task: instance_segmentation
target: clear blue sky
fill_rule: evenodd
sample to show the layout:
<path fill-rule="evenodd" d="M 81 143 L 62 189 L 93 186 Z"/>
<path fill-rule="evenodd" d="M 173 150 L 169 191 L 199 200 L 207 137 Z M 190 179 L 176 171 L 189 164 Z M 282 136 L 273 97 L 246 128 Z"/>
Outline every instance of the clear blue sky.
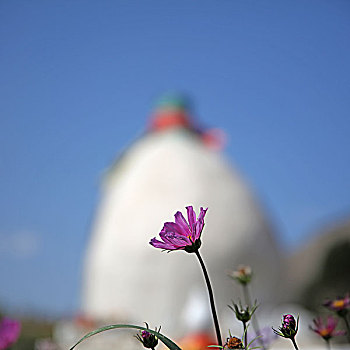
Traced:
<path fill-rule="evenodd" d="M 294 1 L 203 0 L 97 1 L 80 0 L 22 1 L 0 1 L 0 166 L 0 278 L 0 308 L 23 308 L 57 315 L 78 308 L 81 262 L 98 196 L 98 187 L 101 173 L 121 150 L 143 131 L 154 100 L 161 92 L 177 90 L 188 92 L 193 98 L 198 116 L 204 125 L 222 127 L 230 138 L 225 152 L 253 186 L 264 204 L 285 246 L 294 247 L 322 226 L 347 216 L 350 212 L 350 167 L 349 162 L 350 136 L 350 1 Z"/>

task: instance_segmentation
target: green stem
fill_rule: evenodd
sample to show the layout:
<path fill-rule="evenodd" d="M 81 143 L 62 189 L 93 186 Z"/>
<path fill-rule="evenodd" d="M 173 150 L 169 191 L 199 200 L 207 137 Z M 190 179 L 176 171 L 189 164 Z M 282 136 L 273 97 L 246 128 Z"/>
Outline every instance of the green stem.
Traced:
<path fill-rule="evenodd" d="M 248 350 L 247 345 L 248 347 L 248 343 L 247 339 L 248 341 L 247 333 L 247 329 L 246 322 L 241 322 L 243 323 L 244 333 L 244 339 L 245 337 L 244 342 L 245 350 Z"/>
<path fill-rule="evenodd" d="M 331 350 L 330 342 L 328 338 L 326 341 L 327 345 L 327 349 L 330 350 Z"/>
<path fill-rule="evenodd" d="M 203 261 L 200 255 L 198 250 L 195 251 L 195 252 L 198 259 L 202 268 L 205 279 L 207 285 L 210 303 L 211 307 L 212 315 L 216 333 L 218 345 L 221 346 L 223 345 L 221 336 L 219 324 L 215 307 L 213 292 L 207 271 Z"/>
<path fill-rule="evenodd" d="M 245 283 L 243 286 L 243 292 L 245 300 L 245 302 L 250 309 L 252 306 L 251 298 L 250 295 L 248 287 Z M 252 325 L 256 335 L 260 336 L 261 335 L 259 326 L 255 312 L 254 315 L 252 317 Z M 266 349 L 262 338 L 258 338 L 257 340 L 264 350 L 265 349 Z"/>
<path fill-rule="evenodd" d="M 299 350 L 299 349 L 297 345 L 294 337 L 292 338 L 291 339 L 294 346 L 295 350 Z"/>
<path fill-rule="evenodd" d="M 350 326 L 346 316 L 345 314 L 344 316 L 341 317 L 345 320 L 344 321 L 346 326 L 347 332 L 347 337 L 349 344 L 350 342 Z"/>

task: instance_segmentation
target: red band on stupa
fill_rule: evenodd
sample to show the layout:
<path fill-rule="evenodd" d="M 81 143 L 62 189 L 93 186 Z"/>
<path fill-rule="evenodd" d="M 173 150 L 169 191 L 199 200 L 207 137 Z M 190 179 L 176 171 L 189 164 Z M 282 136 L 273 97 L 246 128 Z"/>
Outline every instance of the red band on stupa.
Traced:
<path fill-rule="evenodd" d="M 150 125 L 150 129 L 156 131 L 160 131 L 176 127 L 184 127 L 189 128 L 191 125 L 188 114 L 184 111 L 164 110 L 155 113 L 155 115 L 151 118 Z"/>

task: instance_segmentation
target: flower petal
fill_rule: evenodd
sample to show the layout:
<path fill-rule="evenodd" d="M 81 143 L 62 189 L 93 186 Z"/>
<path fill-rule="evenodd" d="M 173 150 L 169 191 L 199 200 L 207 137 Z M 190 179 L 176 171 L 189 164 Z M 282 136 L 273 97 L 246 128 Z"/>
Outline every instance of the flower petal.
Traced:
<path fill-rule="evenodd" d="M 204 219 L 207 209 L 204 210 L 201 206 L 200 213 L 196 222 L 195 236 L 195 240 L 196 239 L 200 238 L 204 225 Z"/>
<path fill-rule="evenodd" d="M 180 227 L 182 231 L 184 236 L 189 237 L 187 236 L 192 236 L 189 226 L 186 220 L 183 215 L 179 210 L 175 215 L 175 223 Z"/>
<path fill-rule="evenodd" d="M 174 250 L 176 249 L 173 245 L 169 243 L 163 242 L 160 241 L 155 238 L 152 238 L 149 243 L 153 246 L 153 247 L 158 248 L 169 250 Z"/>
<path fill-rule="evenodd" d="M 178 224 L 171 222 L 167 222 L 165 223 L 164 224 L 164 228 L 163 226 L 162 232 L 169 232 L 178 233 L 176 234 L 187 236 L 185 232 L 183 232 L 182 227 L 181 228 Z"/>
<path fill-rule="evenodd" d="M 175 247 L 177 248 L 184 247 L 191 244 L 190 240 L 187 237 L 170 232 L 163 232 L 163 230 L 160 234 L 160 236 L 164 242 L 171 244 Z"/>
<path fill-rule="evenodd" d="M 188 206 L 187 208 L 186 206 L 187 211 L 188 221 L 190 229 L 193 232 L 196 221 L 196 215 L 194 211 L 192 206 Z"/>
<path fill-rule="evenodd" d="M 204 218 L 208 209 L 209 208 L 203 209 L 201 206 L 200 211 L 200 213 L 198 217 L 198 220 L 203 220 L 204 222 Z"/>

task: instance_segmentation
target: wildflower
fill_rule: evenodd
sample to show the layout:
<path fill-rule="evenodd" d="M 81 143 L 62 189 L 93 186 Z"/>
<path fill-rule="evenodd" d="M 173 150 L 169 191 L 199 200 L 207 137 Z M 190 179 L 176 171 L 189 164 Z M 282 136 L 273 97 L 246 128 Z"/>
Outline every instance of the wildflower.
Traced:
<path fill-rule="evenodd" d="M 323 323 L 323 321 L 321 317 L 319 317 L 313 320 L 314 325 L 314 329 L 310 325 L 310 329 L 321 336 L 324 340 L 328 341 L 330 339 L 335 336 L 344 335 L 346 331 L 335 331 L 336 325 L 337 327 L 338 321 L 332 316 L 328 316 L 327 319 L 326 323 Z"/>
<path fill-rule="evenodd" d="M 157 345 L 158 343 L 158 339 L 157 337 L 146 330 L 144 330 L 140 332 L 140 334 L 135 335 L 135 338 L 139 340 L 143 345 L 146 348 L 154 349 Z M 159 329 L 155 328 L 155 331 L 158 332 L 160 331 L 160 326 Z M 146 328 L 149 329 L 147 322 L 146 324 Z"/>
<path fill-rule="evenodd" d="M 253 314 L 257 308 L 256 301 L 252 308 L 251 308 L 248 306 L 245 307 L 247 308 L 243 308 L 241 303 L 239 300 L 239 304 L 233 303 L 233 307 L 232 308 L 229 304 L 229 308 L 235 313 L 237 320 L 242 321 L 240 322 L 246 323 L 251 320 Z"/>
<path fill-rule="evenodd" d="M 296 322 L 295 319 L 292 315 L 288 314 L 285 315 L 283 315 L 282 323 L 281 327 L 278 327 L 278 331 L 272 327 L 273 330 L 276 335 L 286 338 L 291 339 L 292 342 L 296 350 L 298 350 L 297 343 L 296 345 L 295 337 L 298 331 L 299 321 L 299 315 Z"/>
<path fill-rule="evenodd" d="M 348 294 L 343 298 L 338 298 L 334 300 L 327 300 L 322 304 L 326 307 L 331 310 L 336 312 L 339 316 L 343 317 L 347 315 L 347 313 L 350 308 L 350 295 Z"/>
<path fill-rule="evenodd" d="M 240 265 L 239 265 L 237 270 L 229 274 L 229 276 L 243 285 L 247 285 L 250 282 L 252 278 L 252 270 L 250 266 Z"/>
<path fill-rule="evenodd" d="M 238 338 L 233 336 L 230 336 L 227 340 L 224 346 L 224 348 L 231 349 L 242 349 L 243 347 L 242 341 Z"/>
<path fill-rule="evenodd" d="M 21 327 L 20 323 L 18 321 L 10 319 L 11 318 L 3 318 L 0 324 L 0 350 L 2 350 L 6 349 L 16 342 L 19 336 Z"/>
<path fill-rule="evenodd" d="M 175 215 L 175 222 L 166 222 L 159 235 L 162 240 L 161 242 L 155 238 L 151 238 L 150 244 L 156 248 L 159 248 L 170 251 L 177 250 L 184 250 L 189 253 L 197 252 L 201 245 L 201 235 L 204 225 L 204 219 L 207 209 L 200 208 L 200 213 L 197 219 L 192 206 L 187 206 L 187 214 L 188 220 L 187 222 L 182 213 L 178 211 Z"/>
<path fill-rule="evenodd" d="M 283 315 L 282 324 L 282 326 L 278 328 L 279 331 L 273 328 L 274 333 L 282 337 L 287 338 L 293 339 L 297 333 L 298 329 L 299 318 L 298 316 L 297 323 L 292 315 L 288 314 L 287 315 Z"/>
<path fill-rule="evenodd" d="M 208 273 L 203 260 L 199 252 L 199 249 L 201 245 L 201 234 L 204 227 L 204 219 L 207 209 L 200 208 L 200 213 L 197 219 L 192 206 L 187 206 L 187 214 L 188 220 L 187 222 L 182 213 L 178 211 L 175 215 L 175 223 L 171 222 L 166 222 L 162 230 L 159 234 L 162 240 L 161 242 L 155 238 L 151 238 L 150 244 L 155 247 L 170 251 L 177 250 L 184 250 L 189 253 L 195 253 L 200 263 L 208 290 L 209 298 L 218 345 L 222 348 L 222 341 L 220 329 L 216 311 L 213 293 Z"/>

